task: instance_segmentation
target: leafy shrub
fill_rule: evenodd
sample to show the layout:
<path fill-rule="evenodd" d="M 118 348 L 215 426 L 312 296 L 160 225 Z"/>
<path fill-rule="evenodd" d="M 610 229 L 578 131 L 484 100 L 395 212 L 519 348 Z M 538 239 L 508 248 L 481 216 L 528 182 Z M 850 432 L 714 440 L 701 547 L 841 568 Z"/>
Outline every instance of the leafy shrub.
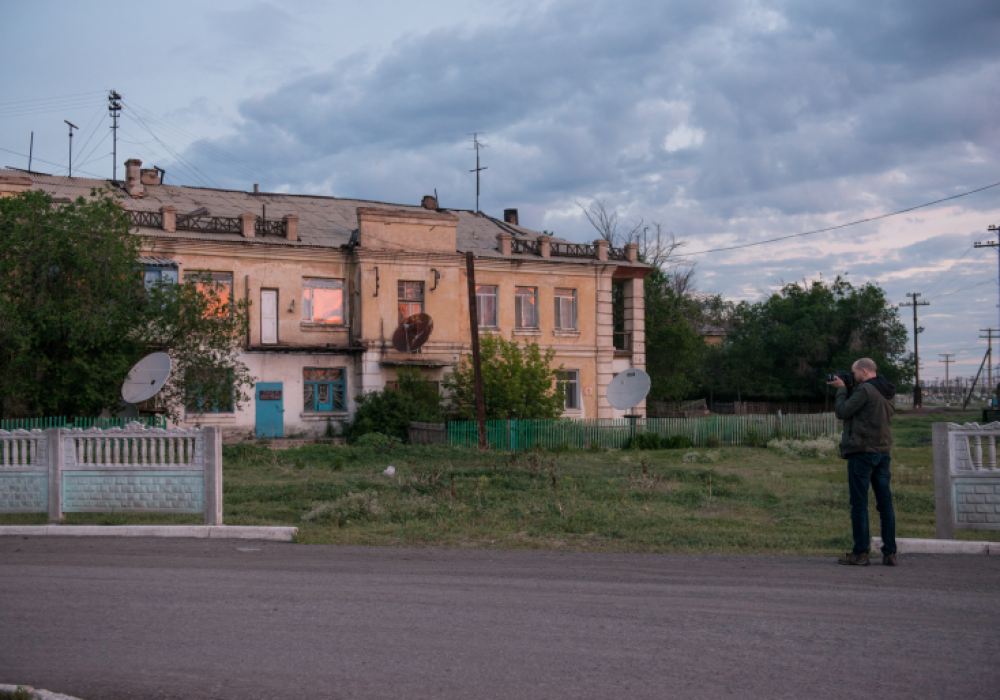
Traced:
<path fill-rule="evenodd" d="M 381 452 L 390 452 L 394 441 L 392 437 L 379 432 L 368 432 L 357 437 L 354 443 L 357 447 L 362 448 L 366 447 L 373 448 Z"/>
<path fill-rule="evenodd" d="M 399 442 L 407 442 L 410 421 L 443 422 L 440 396 L 435 386 L 424 380 L 417 368 L 402 367 L 397 370 L 398 389 L 391 388 L 357 397 L 357 408 L 353 421 L 344 427 L 344 434 L 349 444 L 354 444 L 363 435 L 375 432 L 390 436 Z"/>
<path fill-rule="evenodd" d="M 719 448 L 721 444 L 721 440 L 719 436 L 715 434 L 711 434 L 713 435 L 708 435 L 705 439 L 705 446 L 709 448 L 715 449 Z"/>
<path fill-rule="evenodd" d="M 688 437 L 681 435 L 676 435 L 668 437 L 662 437 L 655 433 L 638 433 L 630 438 L 625 449 L 653 450 L 668 449 L 687 449 L 693 447 L 693 443 Z"/>

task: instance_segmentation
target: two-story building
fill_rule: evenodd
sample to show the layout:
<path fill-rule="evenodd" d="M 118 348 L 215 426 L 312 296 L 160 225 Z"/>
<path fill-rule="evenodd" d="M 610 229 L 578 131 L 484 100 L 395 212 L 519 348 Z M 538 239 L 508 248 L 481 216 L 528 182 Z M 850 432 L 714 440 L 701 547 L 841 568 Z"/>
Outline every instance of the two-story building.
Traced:
<path fill-rule="evenodd" d="M 92 190 L 108 186 L 121 191 L 137 233 L 144 238 L 142 262 L 147 280 L 179 280 L 207 273 L 234 298 L 251 301 L 251 321 L 241 358 L 257 381 L 252 402 L 210 413 L 184 413 L 185 424 L 223 425 L 231 438 L 242 435 L 319 434 L 352 416 L 355 396 L 393 384 L 398 366 L 418 366 L 429 380 L 438 381 L 472 346 L 465 253 L 474 253 L 479 330 L 554 348 L 566 392 L 565 417 L 610 418 L 622 415 L 606 401 L 606 389 L 614 374 L 630 367 L 644 368 L 643 279 L 651 269 L 638 261 L 637 248 L 611 249 L 603 239 L 590 244 L 573 243 L 519 226 L 517 209 L 506 210 L 502 221 L 473 211 L 442 209 L 430 195 L 414 206 L 316 196 L 212 189 L 161 184 L 158 171 L 143 169 L 139 160 L 128 160 L 125 183 L 0 170 L 0 191 L 40 188 L 59 200 L 89 197 Z M 398 351 L 391 340 L 402 319 L 416 313 L 427 313 L 434 321 L 429 340 L 413 352 Z M 615 284 L 622 285 L 617 330 L 611 292 Z"/>

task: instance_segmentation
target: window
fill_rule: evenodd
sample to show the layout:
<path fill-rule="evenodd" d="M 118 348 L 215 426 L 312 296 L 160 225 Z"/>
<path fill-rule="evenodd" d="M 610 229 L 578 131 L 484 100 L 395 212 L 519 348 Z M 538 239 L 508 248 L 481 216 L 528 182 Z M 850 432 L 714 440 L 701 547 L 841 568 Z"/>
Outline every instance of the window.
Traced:
<path fill-rule="evenodd" d="M 344 295 L 344 285 L 343 280 L 329 279 L 317 279 L 305 278 L 303 282 L 302 317 L 303 321 L 319 323 L 345 324 Z"/>
<path fill-rule="evenodd" d="M 564 408 L 567 410 L 580 410 L 580 393 L 579 370 L 558 371 L 557 382 L 564 395 Z"/>
<path fill-rule="evenodd" d="M 493 285 L 476 285 L 476 299 L 478 315 L 478 323 L 480 327 L 491 328 L 496 328 L 498 324 L 497 286 Z"/>
<path fill-rule="evenodd" d="M 344 398 L 345 394 L 344 369 L 335 368 L 307 368 L 303 368 L 303 402 L 304 410 L 308 412 L 337 411 L 342 411 L 346 410 Z"/>
<path fill-rule="evenodd" d="M 575 289 L 561 288 L 555 288 L 555 329 L 577 330 L 577 298 Z"/>
<path fill-rule="evenodd" d="M 206 313 L 206 318 L 229 316 L 232 312 L 231 306 L 232 299 L 233 275 L 229 272 L 216 272 L 200 270 L 202 271 L 185 271 L 185 280 L 193 281 L 200 293 L 211 298 Z"/>
<path fill-rule="evenodd" d="M 424 283 L 421 281 L 404 281 L 400 280 L 398 283 L 398 303 L 399 323 L 401 324 L 407 318 L 412 315 L 419 314 L 424 312 Z"/>
<path fill-rule="evenodd" d="M 232 372 L 227 373 L 228 380 L 224 386 L 218 388 L 221 398 L 212 396 L 213 392 L 212 382 L 202 375 L 202 380 L 198 379 L 197 371 L 193 371 L 186 374 L 185 389 L 185 408 L 187 413 L 194 414 L 234 413 Z"/>
<path fill-rule="evenodd" d="M 174 266 L 144 266 L 144 283 L 147 288 L 161 282 L 169 282 L 174 283 L 178 282 L 178 269 Z"/>
<path fill-rule="evenodd" d="M 515 326 L 519 329 L 529 329 L 538 328 L 537 301 L 537 288 L 533 287 L 515 287 Z"/>

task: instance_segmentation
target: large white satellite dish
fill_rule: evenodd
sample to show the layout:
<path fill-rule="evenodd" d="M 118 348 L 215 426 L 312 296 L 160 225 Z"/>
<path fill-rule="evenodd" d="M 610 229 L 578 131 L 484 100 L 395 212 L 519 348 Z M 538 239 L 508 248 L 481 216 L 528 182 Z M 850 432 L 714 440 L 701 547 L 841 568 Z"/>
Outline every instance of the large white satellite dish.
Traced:
<path fill-rule="evenodd" d="M 610 404 L 616 409 L 627 410 L 639 404 L 647 395 L 651 386 L 650 376 L 641 369 L 629 369 L 620 373 L 613 378 L 607 389 L 607 398 Z"/>
<path fill-rule="evenodd" d="M 153 397 L 163 386 L 169 378 L 171 371 L 171 358 L 166 353 L 158 352 L 149 355 L 138 362 L 131 370 L 127 379 L 123 385 L 121 394 L 124 401 L 131 404 L 139 403 Z"/>

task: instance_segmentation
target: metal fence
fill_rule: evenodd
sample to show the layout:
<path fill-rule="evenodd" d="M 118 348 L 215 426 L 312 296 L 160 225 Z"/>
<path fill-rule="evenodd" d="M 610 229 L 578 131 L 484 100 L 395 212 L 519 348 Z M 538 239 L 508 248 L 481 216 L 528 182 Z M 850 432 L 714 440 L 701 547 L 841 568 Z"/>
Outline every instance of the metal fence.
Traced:
<path fill-rule="evenodd" d="M 85 429 L 96 428 L 105 429 L 125 426 L 130 423 L 137 422 L 148 428 L 154 428 L 167 429 L 166 416 L 149 416 L 140 418 L 86 418 L 48 417 L 40 418 L 0 420 L 0 430 L 28 430 L 58 428 L 74 428 Z"/>
<path fill-rule="evenodd" d="M 546 449 L 563 446 L 585 448 L 595 443 L 604 448 L 624 448 L 634 434 L 655 433 L 661 437 L 686 436 L 697 446 L 706 446 L 715 435 L 721 445 L 750 445 L 774 438 L 810 439 L 837 433 L 837 422 L 833 413 L 803 415 L 743 415 L 688 418 L 664 418 L 565 420 L 487 420 L 487 438 L 492 449 L 508 451 L 539 448 Z M 478 447 L 478 426 L 473 420 L 447 423 L 448 444 L 453 446 Z"/>

